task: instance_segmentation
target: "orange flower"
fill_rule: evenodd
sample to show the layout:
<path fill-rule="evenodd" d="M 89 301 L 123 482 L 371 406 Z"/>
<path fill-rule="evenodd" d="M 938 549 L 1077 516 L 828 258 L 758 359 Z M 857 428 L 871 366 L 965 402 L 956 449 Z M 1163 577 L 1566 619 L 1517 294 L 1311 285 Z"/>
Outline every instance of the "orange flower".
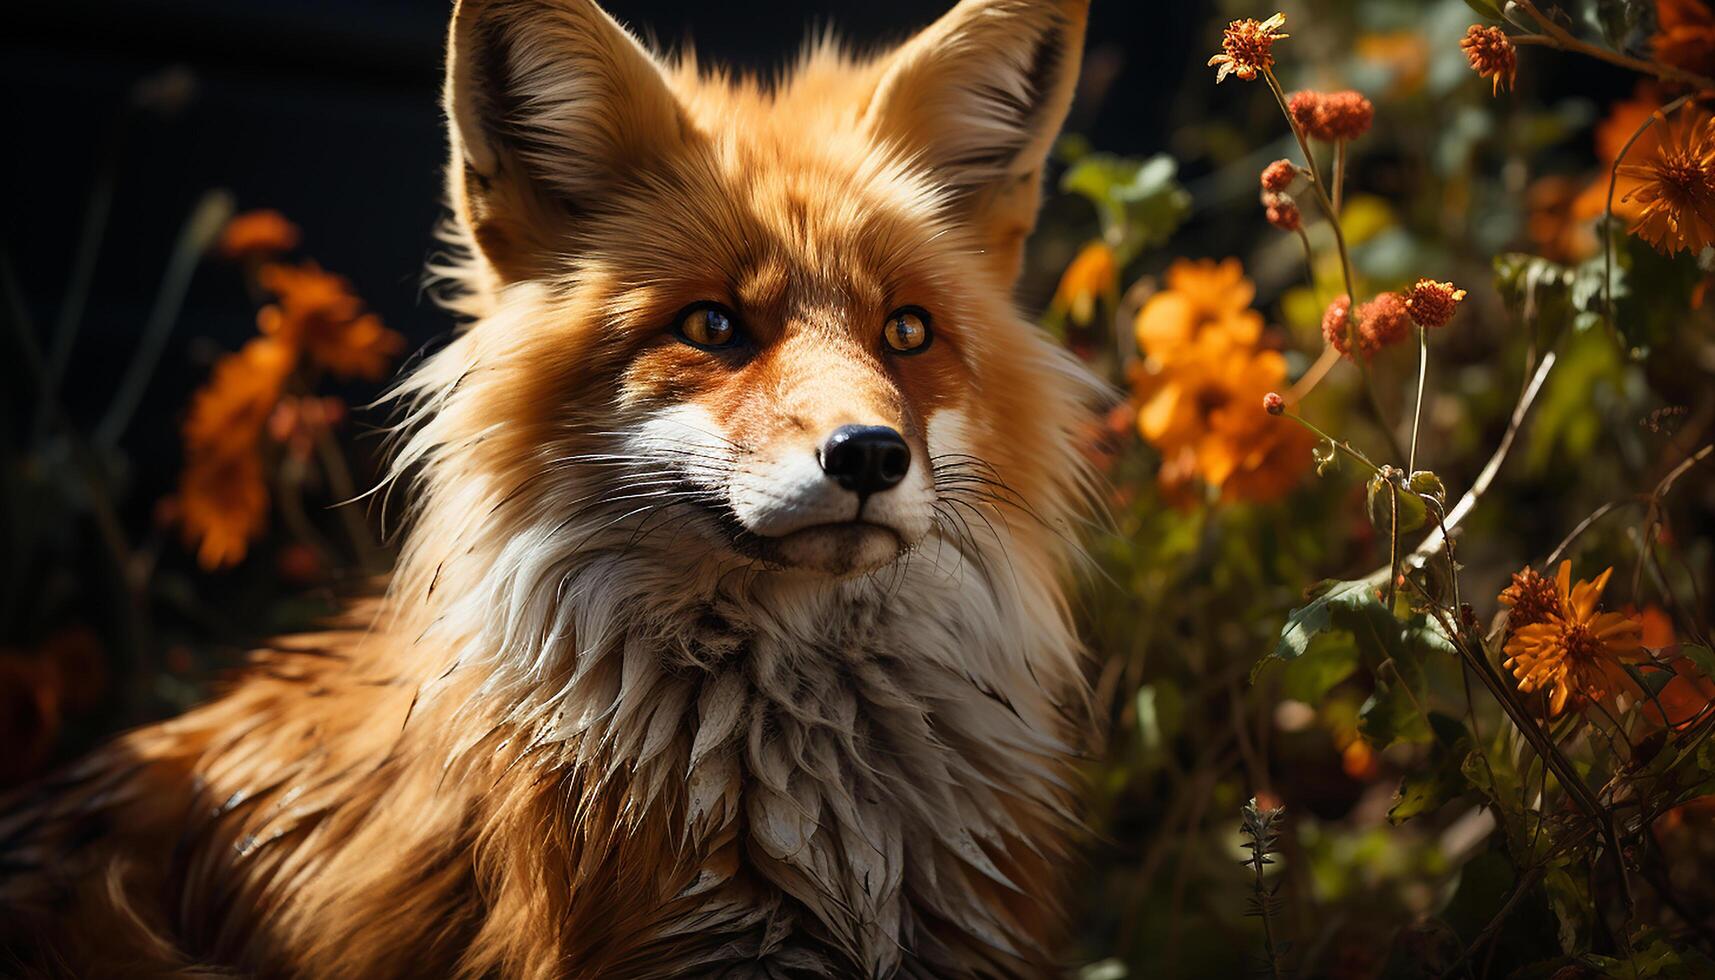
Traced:
<path fill-rule="evenodd" d="M 1460 47 L 1465 53 L 1471 68 L 1484 78 L 1493 80 L 1493 94 L 1497 96 L 1503 87 L 1512 87 L 1516 81 L 1517 63 L 1516 47 L 1504 31 L 1497 27 L 1487 27 L 1471 25 Z"/>
<path fill-rule="evenodd" d="M 1641 705 L 1645 717 L 1658 726 L 1681 729 L 1690 727 L 1705 719 L 1715 701 L 1715 681 L 1701 673 L 1693 662 L 1687 658 L 1679 657 L 1668 663 L 1675 675 L 1654 696 L 1644 698 Z"/>
<path fill-rule="evenodd" d="M 259 452 L 250 451 L 227 454 L 206 454 L 190 458 L 181 477 L 179 496 L 182 526 L 187 545 L 196 548 L 199 564 L 210 570 L 231 566 L 243 559 L 250 541 L 259 536 L 265 528 L 269 501 Z"/>
<path fill-rule="evenodd" d="M 1706 117 L 1673 127 L 1651 161 L 1641 165 L 1621 165 L 1618 174 L 1640 182 L 1624 196 L 1626 201 L 1641 204 L 1641 211 L 1631 230 L 1657 250 L 1670 255 L 1682 250 L 1697 252 L 1715 242 L 1715 118 Z"/>
<path fill-rule="evenodd" d="M 1293 94 L 1288 103 L 1288 111 L 1299 128 L 1309 137 L 1327 142 L 1350 141 L 1363 135 L 1373 126 L 1374 108 L 1370 100 L 1357 91 L 1344 91 L 1332 93 L 1303 91 Z"/>
<path fill-rule="evenodd" d="M 1658 31 L 1651 39 L 1650 44 L 1656 60 L 1694 73 L 1706 75 L 1715 74 L 1715 14 L 1701 0 L 1656 0 Z"/>
<path fill-rule="evenodd" d="M 1512 576 L 1511 582 L 1498 597 L 1500 603 L 1509 608 L 1508 627 L 1510 631 L 1529 625 L 1547 622 L 1550 618 L 1564 614 L 1561 599 L 1554 583 L 1528 566 Z"/>
<path fill-rule="evenodd" d="M 1282 159 L 1269 164 L 1261 173 L 1260 180 L 1263 191 L 1269 193 L 1282 193 L 1289 189 L 1298 176 L 1298 169 L 1288 160 Z"/>
<path fill-rule="evenodd" d="M 345 278 L 324 271 L 312 261 L 295 266 L 272 264 L 264 267 L 257 276 L 262 286 L 277 297 L 279 303 L 262 308 L 257 319 L 262 332 L 306 353 L 311 360 L 339 376 L 379 380 L 385 375 L 390 360 L 403 349 L 404 337 L 384 327 L 377 316 L 362 311 L 362 301 L 351 292 Z"/>
<path fill-rule="evenodd" d="M 1261 316 L 1247 307 L 1255 291 L 1235 259 L 1223 263 L 1178 261 L 1166 275 L 1166 286 L 1140 311 L 1137 334 L 1146 359 L 1134 382 L 1138 403 L 1137 430 L 1162 452 L 1163 464 L 1159 477 L 1168 500 L 1190 504 L 1197 496 L 1187 491 L 1195 480 L 1218 490 L 1226 500 L 1271 500 L 1288 493 L 1309 465 L 1311 440 L 1298 426 L 1280 425 L 1256 407 L 1286 380 L 1286 361 L 1278 351 L 1260 349 Z"/>
<path fill-rule="evenodd" d="M 1439 328 L 1450 321 L 1467 295 L 1466 290 L 1458 289 L 1450 282 L 1443 283 L 1428 279 L 1419 279 L 1404 299 L 1406 308 L 1414 322 L 1426 329 Z"/>
<path fill-rule="evenodd" d="M 1352 301 L 1349 295 L 1343 294 L 1330 303 L 1324 312 L 1321 326 L 1325 342 L 1348 358 L 1352 356 L 1352 346 L 1353 332 L 1351 328 Z"/>
<path fill-rule="evenodd" d="M 1251 82 L 1261 73 L 1267 72 L 1274 64 L 1272 49 L 1274 43 L 1290 36 L 1279 32 L 1286 19 L 1284 13 L 1277 13 L 1263 22 L 1252 19 L 1234 20 L 1225 30 L 1222 43 L 1223 53 L 1212 57 L 1207 64 L 1211 67 L 1218 66 L 1217 83 L 1223 82 L 1230 74 Z"/>
<path fill-rule="evenodd" d="M 218 247 L 219 253 L 227 259 L 240 260 L 255 258 L 269 258 L 296 248 L 300 240 L 300 229 L 278 212 L 270 209 L 261 209 L 238 214 L 229 220 L 222 233 Z"/>
<path fill-rule="evenodd" d="M 1095 318 L 1099 302 L 1106 302 L 1110 309 L 1117 304 L 1119 272 L 1114 251 L 1104 242 L 1096 241 L 1088 244 L 1081 250 L 1063 274 L 1051 305 L 1052 309 L 1066 311 L 1071 321 L 1081 327 L 1089 325 Z"/>
<path fill-rule="evenodd" d="M 188 455 L 226 454 L 249 451 L 254 447 L 265 423 L 281 396 L 284 384 L 294 365 L 294 353 L 283 344 L 271 338 L 254 338 L 236 353 L 224 356 L 216 362 L 209 381 L 194 396 L 182 431 Z"/>
<path fill-rule="evenodd" d="M 1398 342 L 1409 335 L 1411 321 L 1405 298 L 1394 292 L 1384 292 L 1358 308 L 1357 313 L 1360 346 L 1366 356 L 1372 356 L 1382 348 Z"/>
<path fill-rule="evenodd" d="M 1616 612 L 1598 612 L 1597 603 L 1613 569 L 1606 570 L 1593 581 L 1572 583 L 1570 561 L 1562 561 L 1557 573 L 1554 592 L 1560 609 L 1549 612 L 1545 620 L 1513 629 L 1505 645 L 1506 667 L 1513 672 L 1523 693 L 1544 691 L 1548 698 L 1549 716 L 1559 715 L 1566 706 L 1604 700 L 1620 691 L 1636 688 L 1622 665 L 1648 659 L 1641 643 L 1641 624 L 1635 619 Z"/>
<path fill-rule="evenodd" d="M 1168 270 L 1164 278 L 1164 289 L 1152 296 L 1139 313 L 1136 323 L 1136 334 L 1140 349 L 1152 359 L 1170 358 L 1205 330 L 1216 329 L 1231 334 L 1244 344 L 1254 344 L 1261 336 L 1262 316 L 1249 308 L 1256 292 L 1237 259 L 1231 258 L 1218 263 L 1212 260 L 1178 260 Z"/>
<path fill-rule="evenodd" d="M 1277 229 L 1291 233 L 1302 229 L 1302 214 L 1296 203 L 1290 196 L 1282 194 L 1266 194 L 1264 200 L 1266 221 Z"/>

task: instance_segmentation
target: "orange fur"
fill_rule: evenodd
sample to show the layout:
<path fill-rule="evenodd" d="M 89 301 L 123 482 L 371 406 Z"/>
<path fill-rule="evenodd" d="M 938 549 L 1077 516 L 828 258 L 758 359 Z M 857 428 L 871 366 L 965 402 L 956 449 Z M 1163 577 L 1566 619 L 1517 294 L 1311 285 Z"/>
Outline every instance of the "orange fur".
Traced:
<path fill-rule="evenodd" d="M 901 48 L 860 60 L 823 43 L 774 84 L 659 61 L 588 0 L 460 0 L 450 37 L 447 94 L 456 239 L 466 252 L 448 275 L 472 327 L 403 382 L 398 477 L 413 523 L 386 596 L 359 605 L 326 633 L 278 642 L 207 706 L 131 734 L 0 806 L 0 944 L 26 972 L 113 975 L 656 977 L 685 975 L 1026 976 L 1050 973 L 1061 924 L 1057 895 L 1075 831 L 1073 758 L 1087 740 L 1081 665 L 1061 590 L 1084 473 L 1071 440 L 1095 389 L 1077 367 L 1013 311 L 1009 295 L 1037 203 L 1043 163 L 1075 82 L 1087 0 L 968 0 Z M 803 515 L 850 499 L 815 481 L 822 440 L 849 423 L 895 428 L 911 451 L 910 479 L 830 523 Z M 711 352 L 673 336 L 676 312 L 702 301 L 734 310 L 744 344 Z M 906 358 L 884 346 L 881 326 L 904 305 L 929 312 L 933 343 Z"/>

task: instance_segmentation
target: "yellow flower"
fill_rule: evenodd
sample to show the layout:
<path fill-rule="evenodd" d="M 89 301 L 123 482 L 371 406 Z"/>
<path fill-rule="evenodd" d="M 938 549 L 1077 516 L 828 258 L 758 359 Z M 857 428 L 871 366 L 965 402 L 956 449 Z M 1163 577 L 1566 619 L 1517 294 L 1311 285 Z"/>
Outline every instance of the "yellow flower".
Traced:
<path fill-rule="evenodd" d="M 1052 302 L 1053 309 L 1066 311 L 1071 321 L 1079 327 L 1088 326 L 1095 318 L 1099 302 L 1106 302 L 1110 309 L 1117 304 L 1119 270 L 1114 252 L 1106 243 L 1097 241 L 1090 243 L 1083 248 L 1064 272 Z"/>
<path fill-rule="evenodd" d="M 1222 45 L 1223 53 L 1212 57 L 1208 63 L 1210 67 L 1218 66 L 1217 83 L 1223 82 L 1231 74 L 1249 82 L 1273 67 L 1274 62 L 1272 47 L 1275 42 L 1290 36 L 1279 31 L 1286 21 L 1284 13 L 1277 13 L 1264 21 L 1242 19 L 1231 22 L 1224 32 Z"/>
<path fill-rule="evenodd" d="M 1593 581 L 1571 583 L 1571 561 L 1564 561 L 1559 567 L 1555 582 L 1556 608 L 1539 611 L 1546 618 L 1514 629 L 1505 645 L 1506 667 L 1513 672 L 1523 693 L 1546 692 L 1550 717 L 1560 714 L 1567 705 L 1601 701 L 1634 686 L 1622 665 L 1646 660 L 1640 621 L 1620 613 L 1598 611 L 1597 603 L 1613 569 L 1606 570 Z"/>
<path fill-rule="evenodd" d="M 1626 202 L 1635 202 L 1642 207 L 1631 232 L 1669 256 L 1683 250 L 1695 253 L 1715 242 L 1715 118 L 1706 117 L 1674 128 L 1664 139 L 1654 158 L 1644 165 L 1621 165 L 1618 175 L 1640 181 L 1625 197 Z"/>

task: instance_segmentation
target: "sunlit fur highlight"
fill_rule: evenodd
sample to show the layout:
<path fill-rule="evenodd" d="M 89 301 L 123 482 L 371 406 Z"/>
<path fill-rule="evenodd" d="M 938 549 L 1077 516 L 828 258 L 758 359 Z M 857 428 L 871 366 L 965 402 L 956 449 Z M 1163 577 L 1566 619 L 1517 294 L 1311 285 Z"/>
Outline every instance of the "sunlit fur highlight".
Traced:
<path fill-rule="evenodd" d="M 310 976 L 1033 976 L 1054 973 L 1063 879 L 1077 834 L 1075 759 L 1089 741 L 1082 663 L 1063 591 L 1087 485 L 1074 438 L 1095 392 L 1081 368 L 1013 310 L 1010 294 L 1022 239 L 1032 227 L 1044 156 L 1070 100 L 1086 10 L 1077 1 L 969 0 L 902 48 L 863 58 L 821 42 L 774 85 L 658 61 L 590 3 L 463 2 L 455 22 L 449 71 L 451 249 L 435 269 L 470 326 L 401 381 L 392 477 L 377 495 L 405 509 L 404 553 L 382 596 L 355 605 L 328 632 L 277 642 L 208 706 L 128 735 L 0 808 L 0 910 L 0 940 L 26 972 L 201 976 L 218 969 Z M 766 494 L 770 460 L 843 421 L 885 421 L 911 442 L 925 520 L 897 559 L 846 575 L 786 567 L 746 550 L 719 516 L 739 483 Z M 713 292 L 745 311 L 760 341 L 754 358 L 724 361 L 671 339 L 672 312 Z M 932 309 L 937 340 L 921 357 L 894 361 L 873 342 L 892 303 Z"/>

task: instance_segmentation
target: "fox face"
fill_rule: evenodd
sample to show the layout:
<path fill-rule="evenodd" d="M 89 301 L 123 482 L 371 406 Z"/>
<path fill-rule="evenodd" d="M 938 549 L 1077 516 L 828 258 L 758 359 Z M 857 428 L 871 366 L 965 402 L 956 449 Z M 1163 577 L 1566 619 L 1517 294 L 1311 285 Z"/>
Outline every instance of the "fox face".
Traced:
<path fill-rule="evenodd" d="M 770 85 L 656 59 L 593 3 L 463 0 L 454 19 L 446 93 L 454 147 L 448 176 L 461 234 L 475 247 L 465 278 L 483 320 L 412 384 L 429 393 L 459 372 L 467 433 L 436 435 L 491 462 L 488 494 L 530 497 L 588 535 L 584 551 L 622 534 L 630 547 L 671 544 L 679 560 L 836 580 L 878 571 L 906 556 L 997 537 L 1008 507 L 1052 507 L 1066 472 L 1051 473 L 1079 387 L 1072 367 L 1012 311 L 1009 298 L 1024 238 L 1033 225 L 1045 154 L 1070 102 L 1085 16 L 1078 0 L 970 0 L 899 49 L 861 61 L 826 43 L 809 49 L 793 73 Z M 435 405 L 443 431 L 461 416 Z"/>

